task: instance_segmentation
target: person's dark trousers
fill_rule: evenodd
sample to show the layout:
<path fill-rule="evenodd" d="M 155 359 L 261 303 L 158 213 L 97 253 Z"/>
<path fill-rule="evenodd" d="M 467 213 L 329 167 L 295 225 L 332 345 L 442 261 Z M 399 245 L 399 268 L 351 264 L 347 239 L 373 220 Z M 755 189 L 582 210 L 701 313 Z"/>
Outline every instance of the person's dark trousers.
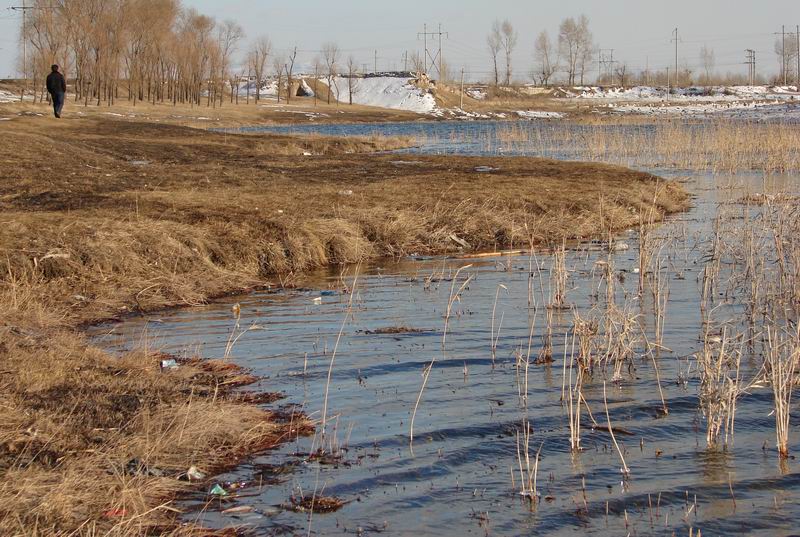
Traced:
<path fill-rule="evenodd" d="M 60 118 L 64 103 L 65 93 L 61 92 L 51 94 L 55 117 Z"/>

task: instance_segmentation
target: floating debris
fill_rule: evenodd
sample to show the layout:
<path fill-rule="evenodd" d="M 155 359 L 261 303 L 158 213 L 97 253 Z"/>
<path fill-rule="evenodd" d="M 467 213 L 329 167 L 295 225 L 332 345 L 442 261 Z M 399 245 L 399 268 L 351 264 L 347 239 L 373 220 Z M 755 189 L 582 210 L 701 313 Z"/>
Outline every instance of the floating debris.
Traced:
<path fill-rule="evenodd" d="M 221 514 L 225 515 L 232 516 L 250 513 L 254 511 L 254 507 L 247 505 L 242 506 L 238 506 L 229 508 L 222 511 L 221 510 Z"/>
<path fill-rule="evenodd" d="M 223 497 L 229 496 L 229 492 L 224 489 L 220 484 L 216 484 L 209 490 L 209 495 Z"/>
<path fill-rule="evenodd" d="M 203 479 L 207 476 L 202 472 L 195 466 L 193 464 L 187 471 L 186 475 L 189 481 L 198 481 Z"/>
<path fill-rule="evenodd" d="M 299 498 L 295 497 L 290 498 L 292 510 L 300 512 L 312 511 L 315 513 L 329 513 L 337 511 L 343 507 L 347 502 L 338 498 L 332 497 L 306 495 Z"/>

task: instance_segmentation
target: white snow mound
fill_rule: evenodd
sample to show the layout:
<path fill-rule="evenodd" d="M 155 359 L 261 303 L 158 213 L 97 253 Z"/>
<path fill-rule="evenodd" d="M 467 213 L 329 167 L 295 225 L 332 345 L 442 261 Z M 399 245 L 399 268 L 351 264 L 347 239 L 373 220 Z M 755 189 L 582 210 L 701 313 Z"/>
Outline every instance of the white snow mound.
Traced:
<path fill-rule="evenodd" d="M 433 95 L 427 91 L 419 88 L 412 84 L 410 79 L 402 77 L 379 76 L 381 77 L 369 77 L 356 79 L 353 90 L 353 103 L 355 104 L 424 113 L 429 113 L 436 109 L 437 105 Z M 349 103 L 348 78 L 339 76 L 333 80 L 333 94 L 340 103 Z"/>

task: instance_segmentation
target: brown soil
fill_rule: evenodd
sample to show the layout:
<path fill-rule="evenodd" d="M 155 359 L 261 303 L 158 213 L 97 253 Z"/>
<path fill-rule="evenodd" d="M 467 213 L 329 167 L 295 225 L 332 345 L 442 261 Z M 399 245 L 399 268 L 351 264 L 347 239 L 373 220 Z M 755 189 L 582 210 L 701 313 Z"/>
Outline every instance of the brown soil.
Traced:
<path fill-rule="evenodd" d="M 309 429 L 303 418 L 279 419 L 233 392 L 233 387 L 252 380 L 244 371 L 220 362 L 189 361 L 174 370 L 159 368 L 161 355 L 143 350 L 119 359 L 90 346 L 76 329 L 83 324 L 136 311 L 201 303 L 210 297 L 279 280 L 286 283 L 314 266 L 362 261 L 381 256 L 464 251 L 463 241 L 473 250 L 505 248 L 577 236 L 595 237 L 605 228 L 631 227 L 654 204 L 658 216 L 687 207 L 687 198 L 680 186 L 619 167 L 543 160 L 430 157 L 360 154 L 404 142 L 376 138 L 353 140 L 215 134 L 178 126 L 101 118 L 56 120 L 21 117 L 4 123 L 0 146 L 0 423 L 0 533 L 12 535 L 99 534 L 136 535 L 173 530 L 176 511 L 171 499 L 193 486 L 181 478 L 192 464 L 208 475 Z M 477 166 L 497 168 L 489 173 L 475 172 Z"/>

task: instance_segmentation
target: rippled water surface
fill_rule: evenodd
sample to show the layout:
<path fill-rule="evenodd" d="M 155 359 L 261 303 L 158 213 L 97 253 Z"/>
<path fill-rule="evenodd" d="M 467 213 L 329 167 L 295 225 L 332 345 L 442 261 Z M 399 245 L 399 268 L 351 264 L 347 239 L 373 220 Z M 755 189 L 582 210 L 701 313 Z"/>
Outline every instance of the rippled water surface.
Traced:
<path fill-rule="evenodd" d="M 631 475 L 623 481 L 620 459 L 607 432 L 592 430 L 589 413 L 583 413 L 582 453 L 570 452 L 568 420 L 562 398 L 565 335 L 574 323 L 570 310 L 554 313 L 554 362 L 529 366 L 527 402 L 519 395 L 523 382 L 516 355 L 527 355 L 531 322 L 535 322 L 530 360 L 539 355 L 547 313 L 543 305 L 553 259 L 548 253 L 468 259 L 391 259 L 362 268 L 355 283 L 355 266 L 310 276 L 308 289 L 252 294 L 196 308 L 172 311 L 98 327 L 91 332 L 103 345 L 122 350 L 137 344 L 146 332 L 149 343 L 171 353 L 221 357 L 234 326 L 231 305 L 241 303 L 241 327 L 252 327 L 234 346 L 231 359 L 265 378 L 251 389 L 284 392 L 286 399 L 271 406 L 295 405 L 317 420 L 322 414 L 327 375 L 339 331 L 343 326 L 330 381 L 327 446 L 339 446 L 341 459 L 324 465 L 306 456 L 320 438 L 301 438 L 254 460 L 219 481 L 248 481 L 242 497 L 221 506 L 199 496 L 189 506 L 206 509 L 186 516 L 212 526 L 243 524 L 264 535 L 284 534 L 486 535 L 686 535 L 700 527 L 704 535 L 792 535 L 796 524 L 800 481 L 796 460 L 780 464 L 775 449 L 771 391 L 757 388 L 740 400 L 733 445 L 726 450 L 706 450 L 704 419 L 698 413 L 697 381 L 690 356 L 701 348 L 700 273 L 709 245 L 713 218 L 720 202 L 767 188 L 795 188 L 797 177 L 767 177 L 751 174 L 734 177 L 689 176 L 685 185 L 696 197 L 694 207 L 661 227 L 658 233 L 672 237 L 664 254 L 669 294 L 662 352 L 652 358 L 638 345 L 639 355 L 616 383 L 600 372 L 584 383 L 584 394 L 595 421 L 606 423 L 603 389 L 605 379 L 609 414 Z M 570 274 L 567 301 L 587 319 L 605 298 L 597 262 L 608 261 L 608 253 L 590 245 L 571 245 L 565 261 Z M 637 297 L 638 238 L 631 230 L 617 238 L 631 247 L 611 255 L 617 276 L 616 299 L 633 313 L 650 338 L 656 322 L 650 293 Z M 528 422 L 532 428 L 531 456 L 541 447 L 538 480 L 541 499 L 535 509 L 519 494 L 518 432 Z M 348 501 L 340 511 L 329 514 L 298 513 L 284 508 L 291 495 L 316 492 Z M 460 268 L 456 286 L 473 277 L 452 309 L 445 350 L 441 340 L 453 279 Z M 410 419 L 422 384 L 424 367 L 435 361 L 415 419 L 413 452 L 409 440 Z M 717 317 L 738 321 L 742 307 L 733 298 L 716 311 Z M 220 515 L 220 507 L 251 505 L 254 511 L 234 517 Z M 747 355 L 742 363 L 742 376 L 753 377 L 758 363 Z M 657 365 L 669 414 L 664 415 L 653 363 Z M 374 333 L 390 327 L 409 327 L 413 332 L 394 334 Z M 425 134 L 433 145 L 446 144 L 447 135 Z M 347 317 L 351 295 L 342 292 L 343 284 L 352 287 L 352 316 Z M 496 352 L 492 355 L 493 311 Z M 791 432 L 790 445 L 797 446 L 797 433 Z"/>

